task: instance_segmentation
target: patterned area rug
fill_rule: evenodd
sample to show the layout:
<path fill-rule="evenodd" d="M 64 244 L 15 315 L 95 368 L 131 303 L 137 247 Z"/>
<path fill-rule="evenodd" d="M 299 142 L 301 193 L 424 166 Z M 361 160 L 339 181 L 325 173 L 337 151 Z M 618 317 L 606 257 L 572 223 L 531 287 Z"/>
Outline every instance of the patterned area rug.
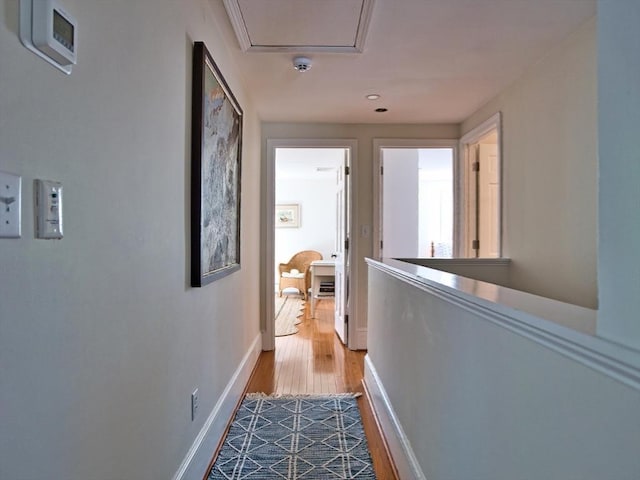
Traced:
<path fill-rule="evenodd" d="M 376 478 L 374 472 L 355 396 L 350 394 L 313 396 L 267 396 L 260 394 L 248 394 L 243 401 L 228 432 L 218 456 L 208 476 L 209 480 L 271 479 L 308 480 L 352 479 L 372 480 Z"/>
<path fill-rule="evenodd" d="M 282 336 L 295 334 L 299 330 L 294 326 L 301 323 L 301 319 L 299 318 L 302 314 L 300 310 L 304 308 L 302 298 L 298 296 L 285 295 L 280 297 L 276 294 L 275 301 L 275 310 L 276 314 L 275 321 L 275 336 Z"/>

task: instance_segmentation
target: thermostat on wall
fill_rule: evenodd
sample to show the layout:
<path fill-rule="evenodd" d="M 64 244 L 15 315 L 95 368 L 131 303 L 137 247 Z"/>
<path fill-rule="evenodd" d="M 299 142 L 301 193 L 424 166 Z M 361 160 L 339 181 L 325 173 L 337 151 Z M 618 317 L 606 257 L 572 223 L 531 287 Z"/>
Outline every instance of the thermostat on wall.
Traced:
<path fill-rule="evenodd" d="M 72 66 L 77 60 L 77 21 L 55 0 L 20 0 L 20 38 L 24 46 L 67 74 L 71 73 Z"/>

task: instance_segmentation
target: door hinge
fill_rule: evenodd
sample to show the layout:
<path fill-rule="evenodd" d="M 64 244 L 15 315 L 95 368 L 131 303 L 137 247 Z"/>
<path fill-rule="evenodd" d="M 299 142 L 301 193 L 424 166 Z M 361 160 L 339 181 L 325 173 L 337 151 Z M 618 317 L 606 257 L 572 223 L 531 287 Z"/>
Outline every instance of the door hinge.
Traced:
<path fill-rule="evenodd" d="M 380 175 L 383 175 L 384 173 L 384 168 L 381 164 L 380 169 Z"/>
<path fill-rule="evenodd" d="M 472 171 L 475 172 L 479 172 L 480 170 L 480 163 L 477 161 L 472 163 Z"/>
<path fill-rule="evenodd" d="M 349 248 L 349 240 L 347 237 L 344 242 L 344 246 L 345 250 L 348 250 Z"/>
<path fill-rule="evenodd" d="M 479 250 L 480 248 L 480 244 L 479 240 L 473 240 L 472 243 L 472 249 L 475 250 Z"/>
<path fill-rule="evenodd" d="M 349 166 L 345 166 L 345 175 L 349 175 L 350 173 L 350 168 Z"/>
<path fill-rule="evenodd" d="M 344 321 L 345 325 L 348 325 L 349 323 L 349 316 L 350 315 L 346 314 L 344 316 Z"/>
<path fill-rule="evenodd" d="M 380 244 L 380 248 L 382 251 L 383 247 L 383 242 L 381 239 Z"/>

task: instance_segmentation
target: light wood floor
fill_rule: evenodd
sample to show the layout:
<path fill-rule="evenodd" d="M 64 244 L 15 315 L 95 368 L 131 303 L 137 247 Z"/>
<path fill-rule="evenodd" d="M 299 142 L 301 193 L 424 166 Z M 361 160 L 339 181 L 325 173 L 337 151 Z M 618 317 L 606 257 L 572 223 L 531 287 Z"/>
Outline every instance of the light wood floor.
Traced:
<path fill-rule="evenodd" d="M 247 392 L 261 392 L 269 394 L 332 393 L 354 392 L 365 393 L 362 383 L 364 368 L 364 351 L 351 351 L 345 348 L 335 333 L 333 324 L 334 304 L 332 299 L 323 299 L 316 304 L 316 318 L 310 318 L 308 301 L 303 311 L 302 323 L 296 326 L 299 330 L 298 334 L 282 337 L 276 337 L 276 349 L 272 352 L 262 352 L 247 388 Z M 381 480 L 393 480 L 397 478 L 388 456 L 372 410 L 367 397 L 363 394 L 358 400 L 365 431 L 377 478 Z"/>

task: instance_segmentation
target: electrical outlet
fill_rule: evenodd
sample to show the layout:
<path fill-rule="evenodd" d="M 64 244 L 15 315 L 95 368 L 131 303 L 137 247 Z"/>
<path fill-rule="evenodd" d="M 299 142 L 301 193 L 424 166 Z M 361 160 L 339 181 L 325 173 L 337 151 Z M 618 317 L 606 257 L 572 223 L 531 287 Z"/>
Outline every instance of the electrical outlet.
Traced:
<path fill-rule="evenodd" d="M 193 421 L 196 417 L 197 412 L 199 408 L 199 393 L 197 388 L 192 392 L 191 397 L 191 420 Z"/>

